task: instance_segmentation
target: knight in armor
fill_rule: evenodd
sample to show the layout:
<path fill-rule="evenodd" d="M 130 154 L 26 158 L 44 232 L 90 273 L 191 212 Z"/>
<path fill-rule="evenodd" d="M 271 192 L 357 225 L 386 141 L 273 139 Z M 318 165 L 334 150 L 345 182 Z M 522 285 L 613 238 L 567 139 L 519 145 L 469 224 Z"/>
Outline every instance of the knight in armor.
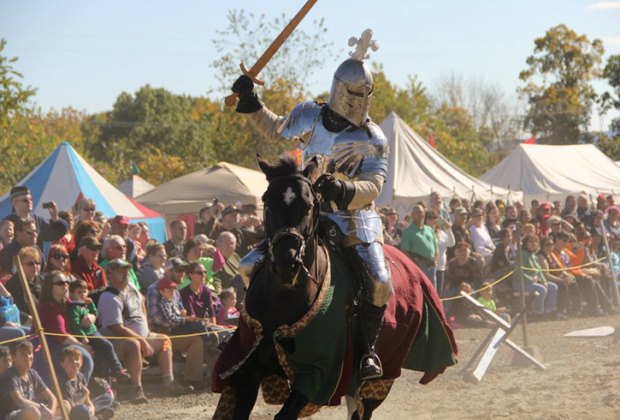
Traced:
<path fill-rule="evenodd" d="M 231 89 L 240 96 L 236 111 L 247 115 L 255 127 L 265 136 L 301 142 L 304 165 L 313 158 L 317 159 L 321 175 L 315 184 L 324 201 L 329 205 L 327 216 L 332 224 L 338 227 L 342 235 L 345 253 L 355 267 L 362 267 L 361 272 L 365 294 L 361 308 L 362 326 L 367 353 L 361 359 L 361 375 L 364 380 L 383 376 L 381 363 L 375 352 L 375 345 L 383 320 L 384 311 L 391 291 L 390 275 L 384 259 L 381 219 L 374 209 L 374 200 L 379 196 L 387 174 L 388 156 L 387 140 L 379 126 L 370 120 L 368 111 L 373 88 L 373 78 L 370 70 L 363 60 L 369 56 L 365 52 L 370 46 L 374 51 L 379 47 L 372 39 L 372 31 L 366 29 L 359 40 L 352 38 L 348 45 L 357 44 L 356 51 L 338 67 L 334 76 L 328 101 L 325 105 L 314 102 L 299 103 L 287 116 L 277 116 L 262 104 L 254 90 L 254 84 L 248 76 L 240 76 Z M 264 249 L 259 247 L 243 258 L 239 267 L 247 287 L 255 267 L 266 257 Z"/>

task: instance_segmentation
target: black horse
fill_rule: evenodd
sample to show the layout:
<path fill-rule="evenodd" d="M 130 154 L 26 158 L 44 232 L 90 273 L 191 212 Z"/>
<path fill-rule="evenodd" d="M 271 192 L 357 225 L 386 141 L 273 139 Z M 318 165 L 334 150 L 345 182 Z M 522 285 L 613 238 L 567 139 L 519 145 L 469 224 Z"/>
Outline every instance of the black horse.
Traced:
<path fill-rule="evenodd" d="M 352 340 L 343 337 L 356 335 L 348 322 L 355 297 L 351 271 L 344 267 L 319 240 L 319 201 L 310 179 L 316 166 L 311 162 L 303 172 L 299 172 L 293 159 L 283 158 L 274 166 L 259 157 L 259 166 L 266 175 L 269 185 L 263 197 L 264 213 L 266 260 L 253 276 L 247 291 L 240 326 L 216 363 L 213 378 L 213 390 L 222 393 L 214 418 L 248 419 L 254 406 L 262 383 L 264 399 L 269 402 L 265 390 L 281 388 L 282 395 L 274 400 L 283 404 L 275 419 L 294 419 L 312 412 L 313 404 L 307 394 L 311 394 L 324 405 L 329 398 L 317 398 L 317 392 L 304 392 L 309 389 L 330 388 L 330 396 L 337 395 L 337 386 L 341 394 L 356 395 L 357 405 L 347 401 L 351 418 L 370 418 L 373 410 L 381 404 L 405 362 L 423 319 L 424 293 L 421 288 L 412 289 L 411 284 L 420 286 L 422 276 L 417 268 L 404 272 L 400 267 L 407 264 L 397 254 L 392 260 L 392 277 L 405 279 L 407 290 L 395 288 L 395 295 L 402 294 L 416 295 L 417 302 L 412 303 L 393 296 L 388 307 L 395 316 L 391 318 L 387 312 L 383 330 L 393 333 L 388 337 L 379 338 L 378 349 L 384 351 L 381 359 L 396 358 L 396 369 L 384 369 L 386 378 L 363 383 L 370 391 L 363 394 L 360 384 L 345 380 L 356 372 L 353 362 L 343 363 Z M 325 304 L 329 300 L 338 314 L 347 313 L 345 321 L 321 326 L 316 342 L 300 339 L 296 334 L 311 322 L 325 315 Z M 311 348 L 322 341 L 335 356 L 336 363 L 308 374 L 306 367 L 293 366 L 295 357 L 308 356 L 314 362 L 320 358 Z M 428 382 L 451 363 L 443 363 L 424 370 L 429 373 Z M 330 382 L 322 375 L 323 370 L 337 371 L 340 382 Z M 340 285 L 330 284 L 332 277 L 344 278 Z M 394 346 L 405 348 L 403 352 L 394 351 Z M 245 336 L 251 326 L 251 339 Z M 273 382 L 272 378 L 288 379 Z M 450 357 L 456 349 L 451 346 Z M 233 360 L 225 360 L 232 354 Z"/>

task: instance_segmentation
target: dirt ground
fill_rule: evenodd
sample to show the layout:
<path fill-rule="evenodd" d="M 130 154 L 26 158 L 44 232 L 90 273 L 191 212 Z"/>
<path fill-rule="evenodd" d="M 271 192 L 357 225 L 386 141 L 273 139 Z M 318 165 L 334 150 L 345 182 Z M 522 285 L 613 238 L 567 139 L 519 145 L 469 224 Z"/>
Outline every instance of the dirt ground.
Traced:
<path fill-rule="evenodd" d="M 383 405 L 376 410 L 373 418 L 393 420 L 402 419 L 481 419 L 507 418 L 530 419 L 620 419 L 620 345 L 613 336 L 594 338 L 564 338 L 564 334 L 571 331 L 602 326 L 612 326 L 620 330 L 620 316 L 573 319 L 563 321 L 541 322 L 528 325 L 528 345 L 539 349 L 547 369 L 542 371 L 532 367 L 517 367 L 512 365 L 512 351 L 503 344 L 487 373 L 480 384 L 464 382 L 463 368 L 489 330 L 482 329 L 465 329 L 455 331 L 460 350 L 460 364 L 449 369 L 429 385 L 422 386 L 417 383 L 421 373 L 403 371 Z M 145 387 L 151 403 L 144 406 L 134 406 L 124 402 L 117 412 L 117 419 L 182 419 L 211 418 L 219 396 L 207 392 L 175 398 L 160 398 L 156 396 L 155 385 Z M 316 419 L 346 419 L 345 401 L 340 407 L 324 409 L 311 418 Z M 277 407 L 265 405 L 260 399 L 253 413 L 252 419 L 271 419 L 277 411 Z M 522 331 L 519 327 L 511 337 L 517 344 L 522 344 Z"/>

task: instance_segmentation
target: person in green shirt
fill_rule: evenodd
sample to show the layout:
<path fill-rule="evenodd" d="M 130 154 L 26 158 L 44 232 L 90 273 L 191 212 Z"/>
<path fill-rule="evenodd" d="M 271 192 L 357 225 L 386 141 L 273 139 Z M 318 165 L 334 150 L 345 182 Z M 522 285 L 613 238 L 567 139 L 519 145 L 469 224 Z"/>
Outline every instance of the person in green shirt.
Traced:
<path fill-rule="evenodd" d="M 426 275 L 433 283 L 435 287 L 437 287 L 435 274 L 438 244 L 437 236 L 433 228 L 425 224 L 425 210 L 423 206 L 419 205 L 415 205 L 411 215 L 412 219 L 411 223 L 403 233 L 401 240 L 400 248 Z"/>
<path fill-rule="evenodd" d="M 219 279 L 214 278 L 214 273 L 219 271 L 223 265 L 224 259 L 222 255 L 216 249 L 213 245 L 213 241 L 208 239 L 205 234 L 197 236 L 186 241 L 183 252 L 183 260 L 188 263 L 197 262 L 201 263 L 206 271 L 205 283 L 210 290 L 217 294 L 222 290 L 222 285 Z M 179 286 L 179 290 L 188 285 L 191 282 L 187 276 L 185 276 Z"/>
<path fill-rule="evenodd" d="M 481 304 L 495 313 L 505 320 L 510 323 L 511 319 L 508 308 L 504 307 L 497 307 L 493 295 L 493 285 L 489 282 L 483 282 L 481 285 L 480 295 L 477 300 Z"/>

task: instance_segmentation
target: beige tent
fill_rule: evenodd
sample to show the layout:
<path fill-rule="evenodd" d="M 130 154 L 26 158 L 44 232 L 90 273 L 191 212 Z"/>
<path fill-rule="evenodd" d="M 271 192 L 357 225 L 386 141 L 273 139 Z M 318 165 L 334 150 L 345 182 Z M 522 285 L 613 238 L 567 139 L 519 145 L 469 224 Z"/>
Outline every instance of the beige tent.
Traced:
<path fill-rule="evenodd" d="M 495 187 L 471 176 L 455 165 L 433 148 L 401 119 L 395 113 L 391 113 L 380 125 L 388 140 L 390 151 L 388 166 L 388 175 L 381 194 L 376 201 L 377 205 L 392 205 L 402 215 L 409 214 L 414 204 L 419 201 L 427 202 L 431 192 L 438 191 L 446 201 L 456 196 L 463 199 L 479 199 L 486 200 L 502 199 L 508 201 L 521 200 L 521 193 L 499 187 Z"/>
<path fill-rule="evenodd" d="M 261 172 L 225 162 L 221 162 L 208 169 L 203 169 L 175 179 L 161 185 L 148 192 L 137 197 L 136 201 L 164 214 L 169 218 L 183 214 L 196 214 L 206 203 L 210 203 L 216 198 L 225 205 L 246 204 L 252 204 L 262 207 L 261 197 L 267 188 L 266 176 Z"/>
<path fill-rule="evenodd" d="M 575 195 L 583 192 L 593 197 L 601 193 L 613 195 L 617 198 L 620 193 L 620 168 L 608 157 L 593 145 L 565 145 L 561 146 L 547 145 L 527 145 L 521 144 L 497 165 L 484 174 L 481 179 L 494 184 L 518 189 L 523 191 L 526 201 L 533 199 L 544 200 L 561 200 L 570 194 Z"/>

